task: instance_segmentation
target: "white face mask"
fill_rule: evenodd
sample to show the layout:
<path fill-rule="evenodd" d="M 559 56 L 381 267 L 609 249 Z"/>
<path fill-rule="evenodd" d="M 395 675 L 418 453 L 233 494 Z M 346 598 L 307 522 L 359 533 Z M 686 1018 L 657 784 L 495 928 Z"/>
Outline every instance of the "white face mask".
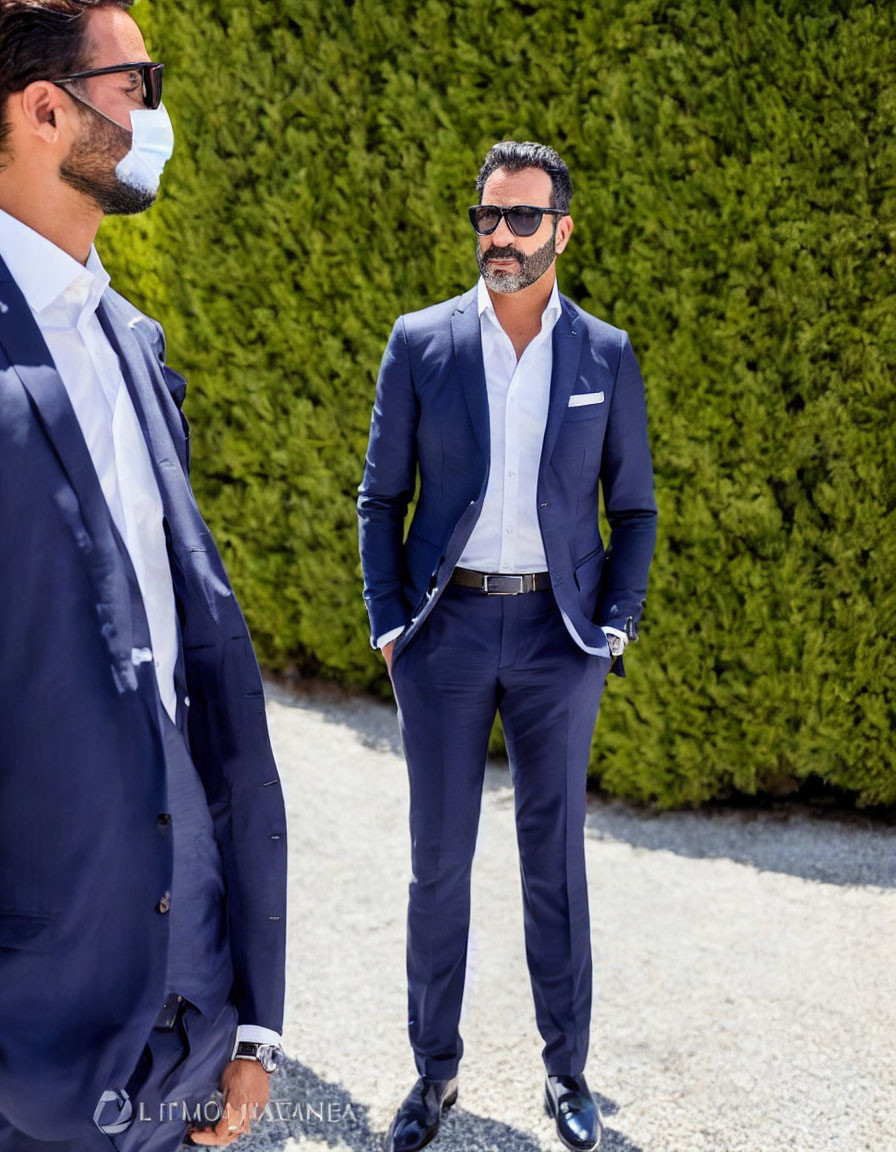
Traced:
<path fill-rule="evenodd" d="M 142 191 L 153 192 L 158 190 L 161 174 L 173 151 L 174 141 L 173 128 L 164 104 L 155 109 L 137 109 L 130 112 L 132 139 L 130 151 L 118 162 L 115 170 L 116 176 L 122 183 Z"/>

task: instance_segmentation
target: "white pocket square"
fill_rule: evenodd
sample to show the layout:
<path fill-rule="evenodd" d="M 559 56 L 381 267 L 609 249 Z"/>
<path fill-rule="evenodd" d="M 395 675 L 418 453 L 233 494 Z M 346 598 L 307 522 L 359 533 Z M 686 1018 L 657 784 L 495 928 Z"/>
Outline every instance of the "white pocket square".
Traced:
<path fill-rule="evenodd" d="M 568 405 L 569 407 L 603 403 L 605 398 L 603 391 L 593 393 L 575 394 L 570 397 Z"/>

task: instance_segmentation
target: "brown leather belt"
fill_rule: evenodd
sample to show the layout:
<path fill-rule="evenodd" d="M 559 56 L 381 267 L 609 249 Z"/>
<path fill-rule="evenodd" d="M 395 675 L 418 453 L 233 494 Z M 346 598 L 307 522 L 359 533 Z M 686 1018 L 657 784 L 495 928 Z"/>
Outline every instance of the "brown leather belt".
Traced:
<path fill-rule="evenodd" d="M 449 583 L 477 590 L 486 595 L 517 595 L 551 588 L 549 572 L 521 574 L 491 573 L 483 573 L 457 567 L 453 572 Z"/>

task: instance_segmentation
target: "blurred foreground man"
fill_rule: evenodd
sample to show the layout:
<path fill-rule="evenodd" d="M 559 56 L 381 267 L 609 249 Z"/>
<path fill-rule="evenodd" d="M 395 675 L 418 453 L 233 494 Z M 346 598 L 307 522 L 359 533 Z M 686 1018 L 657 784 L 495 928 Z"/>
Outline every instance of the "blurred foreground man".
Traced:
<path fill-rule="evenodd" d="M 395 692 L 409 774 L 412 857 L 407 950 L 410 1037 L 420 1078 L 392 1121 L 388 1152 L 413 1152 L 436 1136 L 442 1110 L 455 1103 L 462 1044 L 458 1029 L 465 975 L 471 873 L 488 742 L 496 712 L 502 717 L 513 782 L 523 893 L 527 955 L 546 1072 L 545 1098 L 563 1144 L 574 1150 L 594 1150 L 601 1140 L 601 1120 L 583 1074 L 589 1042 L 592 978 L 584 847 L 586 770 L 600 698 L 608 671 L 623 675 L 622 649 L 637 636 L 655 538 L 655 508 L 642 379 L 626 334 L 589 315 L 558 293 L 554 266 L 573 232 L 569 170 L 554 150 L 540 144 L 507 142 L 492 147 L 477 178 L 478 205 L 470 209 L 481 277 L 476 287 L 460 296 L 397 320 L 381 365 L 359 508 L 361 553 L 373 643 L 384 651 Z M 605 553 L 597 525 L 600 488 L 611 527 L 610 549 Z M 404 519 L 419 477 L 419 501 L 405 538 Z"/>
<path fill-rule="evenodd" d="M 0 0 L 0 687 L 0 1152 L 87 1152 L 176 1149 L 192 1127 L 196 1143 L 226 1144 L 248 1129 L 252 1106 L 265 1104 L 282 1021 L 284 963 L 285 837 L 283 804 L 266 728 L 262 688 L 246 626 L 188 483 L 189 439 L 181 411 L 185 381 L 166 366 L 162 329 L 112 290 L 92 243 L 104 214 L 140 212 L 152 203 L 174 139 L 161 99 L 162 64 L 151 63 L 126 0 Z"/>

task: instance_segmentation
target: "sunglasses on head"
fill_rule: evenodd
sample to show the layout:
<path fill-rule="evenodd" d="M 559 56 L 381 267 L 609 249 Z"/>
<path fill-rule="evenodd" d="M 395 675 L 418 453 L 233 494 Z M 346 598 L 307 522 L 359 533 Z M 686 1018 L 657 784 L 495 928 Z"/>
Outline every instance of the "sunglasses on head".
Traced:
<path fill-rule="evenodd" d="M 568 215 L 566 211 L 554 208 L 545 208 L 526 205 L 501 206 L 480 204 L 469 208 L 469 217 L 475 231 L 480 235 L 490 235 L 495 232 L 503 218 L 514 235 L 520 237 L 532 236 L 538 229 L 545 214 L 560 216 Z"/>
<path fill-rule="evenodd" d="M 60 85 L 97 76 L 128 72 L 136 72 L 140 74 L 142 86 L 142 97 L 144 105 L 150 109 L 159 108 L 162 96 L 162 78 L 165 64 L 150 62 L 134 62 L 83 71 L 50 82 Z"/>

